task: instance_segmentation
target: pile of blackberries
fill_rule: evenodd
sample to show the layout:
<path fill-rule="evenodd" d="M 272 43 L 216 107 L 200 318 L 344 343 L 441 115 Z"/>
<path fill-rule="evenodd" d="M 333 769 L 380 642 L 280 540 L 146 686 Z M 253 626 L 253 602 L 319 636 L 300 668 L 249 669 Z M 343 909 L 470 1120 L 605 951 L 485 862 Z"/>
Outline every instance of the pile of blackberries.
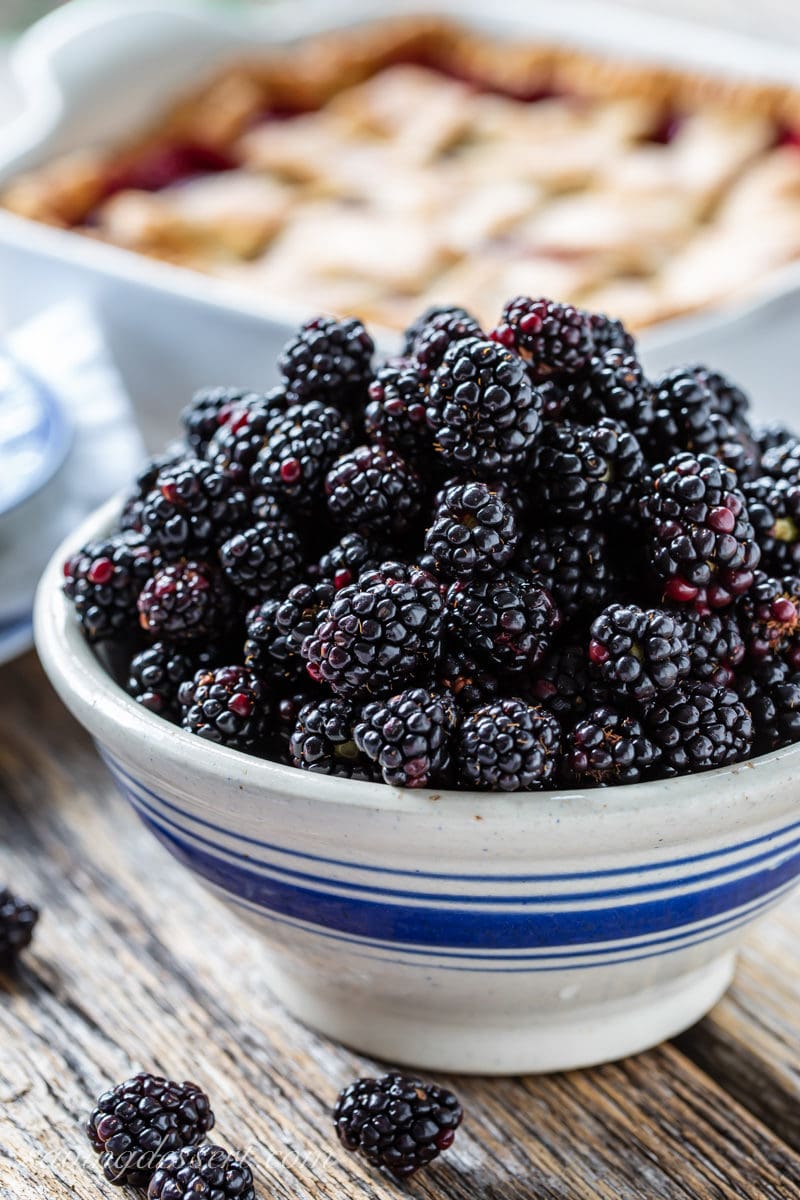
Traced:
<path fill-rule="evenodd" d="M 784 428 L 754 429 L 744 393 L 718 372 L 693 364 L 648 380 L 629 333 L 615 320 L 547 300 L 516 297 L 487 335 L 462 308 L 429 309 L 407 330 L 399 356 L 380 362 L 361 322 L 320 317 L 303 325 L 279 357 L 280 385 L 265 393 L 220 387 L 201 391 L 183 413 L 184 440 L 144 466 L 122 510 L 118 531 L 83 548 L 65 564 L 65 589 L 89 638 L 125 650 L 128 692 L 151 711 L 215 743 L 313 771 L 396 786 L 531 790 L 632 783 L 726 765 L 800 739 L 800 439 Z"/>

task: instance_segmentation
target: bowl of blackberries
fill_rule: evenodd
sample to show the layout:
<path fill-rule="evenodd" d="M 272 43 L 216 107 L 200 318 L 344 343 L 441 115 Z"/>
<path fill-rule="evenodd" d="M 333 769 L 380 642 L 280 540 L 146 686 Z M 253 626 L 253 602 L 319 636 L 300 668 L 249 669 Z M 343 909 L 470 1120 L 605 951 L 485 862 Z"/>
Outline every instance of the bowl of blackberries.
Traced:
<path fill-rule="evenodd" d="M 543 298 L 514 297 L 488 332 L 460 307 L 429 308 L 407 331 L 395 357 L 381 357 L 359 320 L 319 316 L 303 324 L 278 358 L 279 384 L 261 393 L 222 385 L 200 391 L 182 412 L 180 439 L 144 464 L 130 491 L 94 515 L 58 552 L 39 587 L 37 646 L 57 690 L 94 737 L 123 793 L 169 851 L 265 934 L 264 978 L 294 1013 L 321 1030 L 394 1061 L 458 1070 L 513 1071 L 577 1066 L 638 1050 L 698 1019 L 727 987 L 743 927 L 788 891 L 800 871 L 797 743 L 800 738 L 800 438 L 784 427 L 757 427 L 744 391 L 708 364 L 689 364 L 648 379 L 631 336 L 617 320 Z"/>

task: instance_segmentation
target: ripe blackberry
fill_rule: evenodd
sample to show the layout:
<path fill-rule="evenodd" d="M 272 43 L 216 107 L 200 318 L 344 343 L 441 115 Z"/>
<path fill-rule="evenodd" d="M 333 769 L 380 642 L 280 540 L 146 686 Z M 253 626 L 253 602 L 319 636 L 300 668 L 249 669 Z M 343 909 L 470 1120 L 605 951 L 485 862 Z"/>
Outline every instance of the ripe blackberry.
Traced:
<path fill-rule="evenodd" d="M 765 451 L 762 457 L 762 468 L 765 473 L 776 479 L 782 479 L 796 485 L 800 483 L 800 440 L 793 434 L 789 439 Z"/>
<path fill-rule="evenodd" d="M 314 630 L 320 613 L 330 605 L 335 595 L 335 588 L 329 582 L 300 583 L 293 587 L 284 598 L 267 600 L 250 611 L 246 620 L 245 665 L 266 680 L 280 679 L 294 684 L 306 681 L 305 663 L 300 653 L 303 642 Z"/>
<path fill-rule="evenodd" d="M 689 645 L 681 623 L 672 613 L 658 609 L 642 609 L 635 605 L 614 603 L 609 606 L 592 622 L 589 659 L 604 684 L 616 695 L 642 702 L 673 688 L 690 673 Z"/>
<path fill-rule="evenodd" d="M 565 736 L 563 776 L 568 784 L 579 786 L 611 786 L 636 783 L 651 776 L 659 761 L 661 751 L 646 734 L 640 720 L 613 707 L 598 707 L 587 713 Z"/>
<path fill-rule="evenodd" d="M 90 642 L 121 639 L 135 633 L 137 628 L 137 599 L 143 586 L 158 564 L 158 557 L 139 533 L 126 532 L 88 543 L 64 563 L 64 592 L 73 603 L 76 614 Z"/>
<path fill-rule="evenodd" d="M 684 606 L 676 606 L 672 610 L 679 620 L 687 639 L 691 666 L 690 674 L 693 679 L 710 681 L 718 686 L 732 687 L 737 669 L 744 659 L 746 648 L 734 609 L 730 608 L 715 612 L 701 613 Z"/>
<path fill-rule="evenodd" d="M 158 641 L 135 654 L 130 662 L 126 690 L 137 702 L 150 711 L 170 720 L 177 721 L 180 716 L 180 706 L 178 702 L 178 690 L 181 683 L 193 676 L 198 669 L 211 665 L 218 657 L 220 652 L 217 647 L 176 646 L 164 641 Z"/>
<path fill-rule="evenodd" d="M 418 320 L 416 334 L 411 338 L 411 330 L 406 334 L 407 353 L 423 381 L 427 383 L 443 362 L 447 351 L 463 340 L 484 337 L 483 333 L 477 321 L 463 309 L 458 307 L 443 307 L 439 309 L 430 309 Z"/>
<path fill-rule="evenodd" d="M 455 730 L 457 709 L 453 698 L 445 692 L 412 687 L 385 700 L 368 703 L 362 710 L 354 730 L 354 739 L 359 749 L 378 766 L 384 783 L 397 787 L 424 788 L 445 782 L 450 764 L 451 741 Z"/>
<path fill-rule="evenodd" d="M 621 424 L 604 417 L 595 426 L 583 427 L 567 422 L 547 425 L 534 452 L 530 481 L 532 505 L 558 524 L 587 520 L 597 522 L 607 516 L 625 516 L 632 513 L 645 471 L 645 460 L 637 438 Z"/>
<path fill-rule="evenodd" d="M 751 433 L 748 414 L 750 406 L 749 398 L 740 388 L 724 375 L 703 365 L 698 364 L 690 368 L 695 377 L 710 393 L 713 413 L 719 414 L 730 422 L 735 428 L 748 434 Z"/>
<path fill-rule="evenodd" d="M 38 910 L 33 906 L 12 893 L 6 886 L 0 889 L 0 970 L 9 970 L 14 967 L 20 954 L 30 945 L 39 916 Z"/>
<path fill-rule="evenodd" d="M 489 575 L 507 565 L 513 556 L 519 539 L 519 530 L 515 509 L 486 483 L 481 481 L 452 484 L 446 488 L 437 503 L 433 521 L 425 535 L 425 550 L 432 556 L 438 574 L 450 579 L 469 579 L 476 575 Z"/>
<path fill-rule="evenodd" d="M 255 1200 L 252 1171 L 246 1163 L 239 1161 L 221 1146 L 205 1145 L 184 1147 L 166 1154 L 160 1161 L 150 1181 L 147 1194 L 148 1200 L 195 1200 L 199 1197 L 206 1197 L 210 1200 Z"/>
<path fill-rule="evenodd" d="M 266 599 L 291 586 L 301 577 L 304 564 L 302 541 L 296 531 L 282 523 L 260 522 L 255 525 L 239 531 L 221 545 L 219 553 L 220 564 L 227 578 L 239 591 L 252 600 Z"/>
<path fill-rule="evenodd" d="M 541 430 L 542 396 L 531 385 L 523 363 L 519 357 L 493 342 L 472 337 L 451 345 L 435 373 L 430 387 L 427 416 L 435 450 L 447 468 L 490 478 L 518 473 L 524 469 Z"/>
<path fill-rule="evenodd" d="M 265 394 L 253 393 L 245 395 L 239 403 L 229 410 L 227 419 L 220 427 L 207 445 L 205 456 L 216 471 L 226 476 L 240 486 L 246 486 L 249 481 L 250 472 L 260 452 L 267 443 L 276 423 L 286 411 L 286 395 L 282 388 L 278 387 Z"/>
<path fill-rule="evenodd" d="M 781 658 L 794 670 L 800 670 L 800 578 L 792 575 L 774 579 L 759 570 L 750 592 L 739 601 L 737 615 L 749 656 L 755 663 L 767 659 Z"/>
<path fill-rule="evenodd" d="M 357 1080 L 339 1093 L 334 1112 L 334 1123 L 339 1140 L 346 1149 L 363 1155 L 372 1165 L 382 1168 L 398 1179 L 406 1179 L 431 1162 L 452 1144 L 463 1117 L 461 1105 L 450 1091 L 393 1072 L 378 1079 L 366 1078 Z"/>
<path fill-rule="evenodd" d="M 432 457 L 431 437 L 426 418 L 427 389 L 417 368 L 410 364 L 403 363 L 399 365 L 387 364 L 379 369 L 368 390 L 369 399 L 364 412 L 365 431 L 368 439 L 397 452 L 412 463 Z"/>
<path fill-rule="evenodd" d="M 352 702 L 339 698 L 313 699 L 300 709 L 290 741 L 290 752 L 294 766 L 312 772 L 363 781 L 375 781 L 381 777 L 371 761 L 356 744 L 353 733 L 358 713 Z"/>
<path fill-rule="evenodd" d="M 444 603 L 436 580 L 416 567 L 386 562 L 377 571 L 365 573 L 357 584 L 340 589 L 329 607 L 321 613 L 314 632 L 303 641 L 302 652 L 311 678 L 326 683 L 336 694 L 344 696 L 379 696 L 394 692 L 425 671 L 438 655 L 444 624 Z"/>
<path fill-rule="evenodd" d="M 646 431 L 652 421 L 652 409 L 649 385 L 646 380 L 641 365 L 634 355 L 616 348 L 612 348 L 592 358 L 583 373 L 568 383 L 564 389 L 564 414 L 575 422 L 590 426 L 605 417 L 622 423 L 633 431 Z"/>
<path fill-rule="evenodd" d="M 322 495 L 322 485 L 326 473 L 332 464 L 351 444 L 350 432 L 339 411 L 318 401 L 290 406 L 284 416 L 276 420 L 269 440 L 260 452 L 251 470 L 251 483 L 256 491 L 279 497 L 287 511 L 309 513 Z"/>
<path fill-rule="evenodd" d="M 761 477 L 743 484 L 742 489 L 761 552 L 761 566 L 764 571 L 774 574 L 783 574 L 797 571 L 800 567 L 800 484 L 793 483 L 786 479 L 775 480 L 769 476 Z"/>
<path fill-rule="evenodd" d="M 246 494 L 207 462 L 197 459 L 188 459 L 159 471 L 154 488 L 145 499 L 142 510 L 142 521 L 145 534 L 150 544 L 173 558 L 189 553 L 206 554 L 219 545 L 247 521 L 249 514 Z"/>
<path fill-rule="evenodd" d="M 596 355 L 602 355 L 608 350 L 617 349 L 630 356 L 635 353 L 635 342 L 633 336 L 626 330 L 621 321 L 609 317 L 601 313 L 586 313 L 591 331 Z"/>
<path fill-rule="evenodd" d="M 496 791 L 531 791 L 550 786 L 555 782 L 560 761 L 562 742 L 560 723 L 551 712 L 540 706 L 530 705 L 517 698 L 508 698 L 477 708 L 463 718 L 458 732 L 456 758 L 461 786 Z"/>
<path fill-rule="evenodd" d="M 724 607 L 752 587 L 753 573 L 761 558 L 744 496 L 738 488 L 735 474 L 711 456 L 681 453 L 656 467 L 641 500 L 641 513 L 647 525 L 651 566 L 663 585 L 665 597 L 680 603 L 694 603 L 699 609 Z"/>
<path fill-rule="evenodd" d="M 800 673 L 794 671 L 784 662 L 773 658 L 754 664 L 750 671 L 740 672 L 737 676 L 735 685 L 740 699 L 751 713 L 755 727 L 755 752 L 760 754 L 800 741 Z"/>
<path fill-rule="evenodd" d="M 762 456 L 768 451 L 775 449 L 785 443 L 796 440 L 796 436 L 790 428 L 780 423 L 775 422 L 764 426 L 756 427 L 753 431 L 753 438 Z"/>
<path fill-rule="evenodd" d="M 233 601 L 229 590 L 217 569 L 204 562 L 192 559 L 161 566 L 151 575 L 140 592 L 137 603 L 140 627 L 153 638 L 174 642 L 184 642 L 202 638 L 221 636 L 228 632 L 226 627 L 233 610 Z"/>
<path fill-rule="evenodd" d="M 662 774 L 672 776 L 719 767 L 743 760 L 752 750 L 754 735 L 752 716 L 733 690 L 705 682 L 689 681 L 670 692 L 662 694 L 646 711 L 646 727 L 649 734 L 662 751 Z"/>
<path fill-rule="evenodd" d="M 708 450 L 725 465 L 734 471 L 741 485 L 758 477 L 761 471 L 761 458 L 759 449 L 749 432 L 735 427 L 729 419 L 717 413 L 712 413 L 710 422 L 714 435 L 713 441 Z"/>
<path fill-rule="evenodd" d="M 338 319 L 324 315 L 313 318 L 302 325 L 295 336 L 285 346 L 277 363 L 291 402 L 304 404 L 310 401 L 318 401 L 344 412 L 362 404 L 371 374 L 371 362 L 375 347 L 372 339 L 360 321 L 353 317 Z"/>
<path fill-rule="evenodd" d="M 183 728 L 209 741 L 245 752 L 259 746 L 266 736 L 268 715 L 267 690 L 261 678 L 248 668 L 236 665 L 201 669 L 191 678 L 180 685 L 178 696 L 182 711 L 181 723 Z"/>
<path fill-rule="evenodd" d="M 544 705 L 566 724 L 586 714 L 589 709 L 611 698 L 603 694 L 605 690 L 590 670 L 584 647 L 574 643 L 551 648 L 537 667 L 531 686 L 532 697 L 538 702 Z"/>
<path fill-rule="evenodd" d="M 100 1157 L 100 1165 L 107 1180 L 113 1184 L 146 1187 L 162 1155 L 183 1147 L 196 1145 L 215 1124 L 208 1097 L 192 1082 L 177 1083 L 158 1076 L 142 1073 L 125 1081 L 99 1097 L 86 1125 L 86 1132 L 93 1148 Z"/>
<path fill-rule="evenodd" d="M 337 590 L 356 582 L 362 571 L 368 568 L 374 568 L 389 557 L 388 550 L 358 532 L 348 532 L 320 558 L 317 568 L 318 577 L 321 582 L 330 582 Z"/>
<path fill-rule="evenodd" d="M 404 358 L 412 358 L 419 338 L 428 327 L 442 321 L 453 320 L 462 322 L 478 328 L 477 323 L 473 317 L 462 307 L 445 304 L 438 304 L 427 307 L 404 331 L 402 338 L 402 349 L 401 353 Z M 472 336 L 474 332 L 471 328 L 467 336 Z"/>
<path fill-rule="evenodd" d="M 565 622 L 572 622 L 586 612 L 596 612 L 608 602 L 616 582 L 610 559 L 608 536 L 605 531 L 588 524 L 577 523 L 531 532 L 526 536 L 517 554 L 517 570 L 524 575 L 539 580 L 555 600 Z"/>
<path fill-rule="evenodd" d="M 471 652 L 505 672 L 520 672 L 533 668 L 543 658 L 561 621 L 560 613 L 547 590 L 534 581 L 527 580 L 514 572 L 508 571 L 470 581 L 458 581 L 451 585 L 446 594 L 450 638 L 457 639 Z"/>
<path fill-rule="evenodd" d="M 648 448 L 652 456 L 660 460 L 683 451 L 698 453 L 712 451 L 717 437 L 711 418 L 715 402 L 710 387 L 696 375 L 693 367 L 679 367 L 665 373 L 653 383 L 651 398 L 653 417 L 649 432 Z"/>
<path fill-rule="evenodd" d="M 501 691 L 501 681 L 496 671 L 471 655 L 459 645 L 455 646 L 446 643 L 441 656 L 437 661 L 433 686 L 449 693 L 461 709 L 469 710 L 498 699 Z"/>
<path fill-rule="evenodd" d="M 595 350 L 593 330 L 588 315 L 575 307 L 541 298 L 535 299 L 519 295 L 504 306 L 500 323 L 490 334 L 492 339 L 517 352 L 526 360 L 532 377 L 536 380 L 574 376 L 585 368 Z"/>
<path fill-rule="evenodd" d="M 198 458 L 202 458 L 210 441 L 225 422 L 233 409 L 250 395 L 249 390 L 231 387 L 206 387 L 195 392 L 190 403 L 181 411 L 180 420 L 184 429 L 187 443 L 193 455 Z"/>
<path fill-rule="evenodd" d="M 414 470 L 396 452 L 375 446 L 362 445 L 344 454 L 333 464 L 325 479 L 325 491 L 328 509 L 335 523 L 341 527 L 367 535 L 379 536 L 391 533 L 399 536 L 406 532 L 420 511 L 422 498 L 422 483 Z"/>
<path fill-rule="evenodd" d="M 142 513 L 145 499 L 154 487 L 159 474 L 164 469 L 174 467 L 187 459 L 187 447 L 180 442 L 170 446 L 162 453 L 147 459 L 135 477 L 134 484 L 123 505 L 120 520 L 120 530 L 142 533 L 143 529 Z"/>

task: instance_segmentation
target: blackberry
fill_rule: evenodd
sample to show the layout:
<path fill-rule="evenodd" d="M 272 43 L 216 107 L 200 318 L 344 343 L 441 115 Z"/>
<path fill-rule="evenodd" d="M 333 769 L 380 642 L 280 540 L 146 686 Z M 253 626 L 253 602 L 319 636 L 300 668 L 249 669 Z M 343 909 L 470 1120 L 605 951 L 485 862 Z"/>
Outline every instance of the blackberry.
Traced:
<path fill-rule="evenodd" d="M 414 366 L 423 381 L 427 383 L 444 361 L 447 352 L 458 343 L 467 339 L 483 338 L 483 332 L 475 319 L 463 309 L 457 307 L 445 308 L 430 310 L 418 322 L 419 328 L 410 345 L 408 353 Z"/>
<path fill-rule="evenodd" d="M 641 513 L 647 524 L 651 566 L 663 585 L 665 597 L 680 603 L 693 603 L 700 608 L 725 606 L 752 586 L 753 572 L 761 558 L 744 496 L 738 488 L 735 474 L 711 456 L 681 453 L 655 468 L 641 501 Z"/>
<path fill-rule="evenodd" d="M 749 414 L 750 403 L 748 396 L 736 385 L 722 373 L 698 364 L 690 368 L 695 377 L 710 392 L 712 412 L 721 415 L 738 430 L 750 434 Z"/>
<path fill-rule="evenodd" d="M 370 539 L 356 532 L 350 532 L 343 535 L 341 539 L 320 558 L 317 568 L 318 577 L 321 582 L 330 582 L 337 589 L 356 582 L 363 569 L 374 568 L 389 557 L 388 551 Z"/>
<path fill-rule="evenodd" d="M 392 1072 L 378 1079 L 366 1078 L 357 1080 L 339 1093 L 334 1112 L 334 1123 L 339 1140 L 346 1149 L 363 1155 L 372 1165 L 382 1168 L 398 1179 L 405 1179 L 430 1163 L 452 1144 L 463 1117 L 462 1108 L 455 1095 L 443 1088 Z"/>
<path fill-rule="evenodd" d="M 543 658 L 561 621 L 561 616 L 550 594 L 539 584 L 507 570 L 487 578 L 456 582 L 449 587 L 446 598 L 450 636 L 457 639 L 472 653 L 505 672 L 520 672 L 533 668 Z"/>
<path fill-rule="evenodd" d="M 193 455 L 198 458 L 202 458 L 210 441 L 231 414 L 232 409 L 250 395 L 249 390 L 231 387 L 206 387 L 195 392 L 190 403 L 181 411 L 180 420 L 184 429 L 187 443 Z"/>
<path fill-rule="evenodd" d="M 388 562 L 376 571 L 365 573 L 357 584 L 340 589 L 329 607 L 320 614 L 316 628 L 303 642 L 302 651 L 311 678 L 325 683 L 339 696 L 377 696 L 393 692 L 429 667 L 438 655 L 444 624 L 444 605 L 437 581 L 418 568 Z"/>
<path fill-rule="evenodd" d="M 782 479 L 796 485 L 800 483 L 800 439 L 793 435 L 788 440 L 764 451 L 762 458 L 762 468 L 765 474 L 769 475 L 776 479 Z"/>
<path fill-rule="evenodd" d="M 120 530 L 142 533 L 143 529 L 142 513 L 145 499 L 154 487 L 159 474 L 164 469 L 174 467 L 187 459 L 187 447 L 180 442 L 170 446 L 162 453 L 147 459 L 135 477 L 133 488 L 124 502 L 120 518 Z"/>
<path fill-rule="evenodd" d="M 588 524 L 577 523 L 532 532 L 527 535 L 517 555 L 517 569 L 524 575 L 539 580 L 555 600 L 565 622 L 572 622 L 586 612 L 596 612 L 608 602 L 616 581 L 610 560 L 608 537 L 605 531 Z"/>
<path fill-rule="evenodd" d="M 362 403 L 371 374 L 371 362 L 375 344 L 361 322 L 354 317 L 339 319 L 322 315 L 307 321 L 285 346 L 277 363 L 292 403 L 304 404 L 309 401 L 319 401 L 345 412 Z"/>
<path fill-rule="evenodd" d="M 745 658 L 746 646 L 734 611 L 730 608 L 716 612 L 700 613 L 690 608 L 676 606 L 673 611 L 680 621 L 688 643 L 692 678 L 709 681 L 719 686 L 732 687 L 737 669 Z"/>
<path fill-rule="evenodd" d="M 605 417 L 589 428 L 566 422 L 546 426 L 534 453 L 530 478 L 531 498 L 535 508 L 557 523 L 597 521 L 607 516 L 624 516 L 632 513 L 645 471 L 645 460 L 637 438 L 621 424 Z"/>
<path fill-rule="evenodd" d="M 367 437 L 385 448 L 394 450 L 412 463 L 429 458 L 432 452 L 431 437 L 426 418 L 427 389 L 417 368 L 405 363 L 401 365 L 387 364 L 379 369 L 368 390 L 369 399 L 364 412 L 364 424 Z"/>
<path fill-rule="evenodd" d="M 281 679 L 289 683 L 298 683 L 306 680 L 305 663 L 300 652 L 305 637 L 313 633 L 319 614 L 332 603 L 336 591 L 329 582 L 319 582 L 315 584 L 299 583 L 282 599 L 267 600 L 250 611 L 246 620 L 245 664 L 266 680 Z"/>
<path fill-rule="evenodd" d="M 205 456 L 217 471 L 241 486 L 248 485 L 250 472 L 260 452 L 267 443 L 276 423 L 286 411 L 286 397 L 282 388 L 278 387 L 265 394 L 249 393 L 228 413 L 228 417 L 207 445 Z"/>
<path fill-rule="evenodd" d="M 533 699 L 549 708 L 561 721 L 566 723 L 584 715 L 588 709 L 604 700 L 603 689 L 590 670 L 587 661 L 585 648 L 575 643 L 568 643 L 551 649 L 537 667 L 531 687 Z"/>
<path fill-rule="evenodd" d="M 148 1200 L 196 1200 L 201 1196 L 213 1200 L 255 1200 L 252 1171 L 245 1162 L 240 1162 L 222 1147 L 205 1144 L 198 1146 L 191 1146 L 172 1151 L 161 1159 L 150 1181 L 147 1194 Z"/>
<path fill-rule="evenodd" d="M 768 659 L 753 665 L 751 671 L 741 672 L 737 675 L 735 685 L 740 699 L 751 713 L 755 727 L 755 752 L 760 754 L 800 741 L 800 674 L 779 660 Z"/>
<path fill-rule="evenodd" d="M 786 443 L 796 440 L 793 431 L 783 424 L 775 422 L 765 426 L 760 426 L 753 430 L 753 438 L 762 456 L 769 450 L 773 450 Z"/>
<path fill-rule="evenodd" d="M 448 468 L 489 478 L 517 473 L 524 469 L 541 430 L 542 397 L 531 384 L 522 361 L 515 355 L 496 343 L 472 337 L 451 345 L 434 375 L 429 394 L 427 420 L 433 435 L 434 449 Z"/>
<path fill-rule="evenodd" d="M 460 646 L 453 646 L 446 643 L 441 656 L 437 662 L 433 686 L 446 691 L 450 694 L 461 709 L 468 710 L 498 699 L 501 691 L 501 682 L 497 672 L 468 653 Z"/>
<path fill-rule="evenodd" d="M 273 522 L 259 522 L 253 526 L 239 531 L 221 545 L 219 553 L 220 564 L 227 578 L 239 591 L 252 600 L 265 599 L 290 586 L 300 578 L 304 564 L 302 543 L 298 534 L 285 524 Z"/>
<path fill-rule="evenodd" d="M 563 777 L 568 784 L 579 786 L 611 786 L 636 783 L 651 776 L 659 761 L 661 751 L 647 736 L 640 720 L 613 707 L 598 707 L 587 713 L 565 736 Z"/>
<path fill-rule="evenodd" d="M 555 782 L 559 766 L 562 745 L 561 728 L 557 718 L 545 708 L 528 704 L 518 698 L 508 698 L 475 709 L 463 718 L 457 736 L 457 762 L 461 787 L 499 791 L 531 791 L 550 786 Z"/>
<path fill-rule="evenodd" d="M 64 563 L 64 592 L 72 602 L 77 616 L 90 642 L 121 639 L 134 634 L 137 628 L 137 599 L 142 587 L 158 564 L 158 557 L 140 535 L 132 532 L 126 532 L 88 543 Z"/>
<path fill-rule="evenodd" d="M 662 772 L 669 777 L 719 767 L 743 760 L 752 750 L 754 735 L 752 716 L 733 690 L 705 682 L 689 681 L 670 692 L 662 694 L 646 711 L 646 727 L 649 734 L 662 751 Z"/>
<path fill-rule="evenodd" d="M 507 565 L 513 556 L 520 535 L 515 509 L 481 480 L 450 485 L 438 501 L 433 522 L 426 532 L 425 549 L 432 556 L 438 574 L 450 579 L 468 579 L 476 575 L 489 575 Z"/>
<path fill-rule="evenodd" d="M 415 472 L 396 452 L 363 444 L 337 459 L 326 476 L 325 487 L 328 509 L 335 523 L 346 529 L 367 535 L 404 534 L 421 510 L 422 483 Z"/>
<path fill-rule="evenodd" d="M 750 592 L 739 602 L 737 616 L 750 658 L 756 662 L 776 658 L 782 659 L 794 670 L 800 670 L 800 577 L 790 575 L 779 578 L 773 578 L 759 571 Z"/>
<path fill-rule="evenodd" d="M 142 1073 L 125 1081 L 99 1097 L 86 1125 L 86 1132 L 93 1148 L 100 1157 L 100 1165 L 107 1180 L 113 1184 L 146 1188 L 161 1157 L 165 1154 L 201 1142 L 215 1123 L 208 1098 L 198 1086 L 191 1082 L 177 1083 L 158 1076 Z"/>
<path fill-rule="evenodd" d="M 448 693 L 419 688 L 411 688 L 387 699 L 369 703 L 364 706 L 354 730 L 354 739 L 359 749 L 378 766 L 384 783 L 397 787 L 422 788 L 445 782 L 450 764 L 451 741 L 456 725 L 456 704 Z"/>
<path fill-rule="evenodd" d="M 563 304 L 542 298 L 536 299 L 519 295 L 504 306 L 499 326 L 490 334 L 492 339 L 517 352 L 525 359 L 532 377 L 536 380 L 574 376 L 586 367 L 595 349 L 595 344 L 591 321 L 587 314 L 569 304 Z"/>
<path fill-rule="evenodd" d="M 10 970 L 14 967 L 20 954 L 31 944 L 39 913 L 36 908 L 11 892 L 7 887 L 1 887 L 0 892 L 0 970 Z"/>
<path fill-rule="evenodd" d="M 710 388 L 695 372 L 692 367 L 679 367 L 663 374 L 653 383 L 651 397 L 653 416 L 649 432 L 648 448 L 652 455 L 660 459 L 684 451 L 700 452 L 713 450 L 717 435 L 711 419 L 715 401 Z"/>
<path fill-rule="evenodd" d="M 758 477 L 761 471 L 760 460 L 760 452 L 749 432 L 737 428 L 725 417 L 717 413 L 712 413 L 710 423 L 714 436 L 713 442 L 709 448 L 710 452 L 724 464 L 735 472 L 741 485 Z"/>
<path fill-rule="evenodd" d="M 621 321 L 609 317 L 601 313 L 586 313 L 588 319 L 596 354 L 601 355 L 612 349 L 621 350 L 624 354 L 631 355 L 635 354 L 635 342 L 633 337 L 625 328 Z"/>
<path fill-rule="evenodd" d="M 153 638 L 174 642 L 182 642 L 223 635 L 233 610 L 233 601 L 229 590 L 217 569 L 200 560 L 187 559 L 159 567 L 147 581 L 139 594 L 137 603 L 140 627 Z"/>
<path fill-rule="evenodd" d="M 761 566 L 764 571 L 776 574 L 783 574 L 800 570 L 800 485 L 785 479 L 775 480 L 768 475 L 743 484 L 742 489 L 761 552 Z"/>
<path fill-rule="evenodd" d="M 357 718 L 357 709 L 351 702 L 340 698 L 313 699 L 300 709 L 290 741 L 290 752 L 294 766 L 317 773 L 364 781 L 374 781 L 380 777 L 369 758 L 363 754 L 354 739 L 354 729 Z"/>
<path fill-rule="evenodd" d="M 126 690 L 137 702 L 150 711 L 175 722 L 180 718 L 180 706 L 178 702 L 178 690 L 181 683 L 193 676 L 198 669 L 212 665 L 221 652 L 215 647 L 176 646 L 164 641 L 158 641 L 135 654 L 130 662 Z"/>
<path fill-rule="evenodd" d="M 248 668 L 236 665 L 211 668 L 202 668 L 189 680 L 184 681 L 180 686 L 178 696 L 182 711 L 181 723 L 183 728 L 204 739 L 238 750 L 247 751 L 260 745 L 266 736 L 268 715 L 267 690 L 261 678 Z"/>
<path fill-rule="evenodd" d="M 154 488 L 145 499 L 142 510 L 142 523 L 147 540 L 166 555 L 177 557 L 190 553 L 206 554 L 219 545 L 246 522 L 249 514 L 246 495 L 210 464 L 198 459 L 188 459 L 159 471 Z"/>
<path fill-rule="evenodd" d="M 618 421 L 637 433 L 647 430 L 653 419 L 650 392 L 642 367 L 634 355 L 613 347 L 591 359 L 585 371 L 564 387 L 564 412 L 575 422 L 590 425 L 605 417 Z"/>
<path fill-rule="evenodd" d="M 605 685 L 616 695 L 642 702 L 673 688 L 690 673 L 689 645 L 681 623 L 672 613 L 658 609 L 642 609 L 635 605 L 615 603 L 607 607 L 592 623 L 589 651 L 590 662 Z"/>
<path fill-rule="evenodd" d="M 476 320 L 462 307 L 444 304 L 428 306 L 410 326 L 405 329 L 402 338 L 402 357 L 407 358 L 413 358 L 416 346 L 421 335 L 431 326 L 436 326 L 450 321 L 459 322 L 470 327 L 467 336 L 471 336 L 480 331 Z"/>
<path fill-rule="evenodd" d="M 316 401 L 291 406 L 284 416 L 276 419 L 269 440 L 260 452 L 251 470 L 251 482 L 256 491 L 279 497 L 287 511 L 309 513 L 317 500 L 322 498 L 322 485 L 326 473 L 334 461 L 352 444 L 349 429 L 338 410 Z"/>

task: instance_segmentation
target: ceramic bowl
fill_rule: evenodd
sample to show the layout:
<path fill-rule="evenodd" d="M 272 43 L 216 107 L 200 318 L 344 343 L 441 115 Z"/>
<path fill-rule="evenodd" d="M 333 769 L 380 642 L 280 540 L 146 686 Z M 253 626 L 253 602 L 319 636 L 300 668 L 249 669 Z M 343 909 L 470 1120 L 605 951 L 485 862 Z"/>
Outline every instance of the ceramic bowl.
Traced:
<path fill-rule="evenodd" d="M 786 895 L 800 875 L 800 744 L 726 769 L 668 781 L 605 789 L 534 794 L 409 791 L 315 775 L 208 744 L 142 709 L 111 679 L 85 640 L 61 591 L 63 559 L 83 542 L 110 529 L 118 508 L 114 502 L 93 515 L 56 553 L 39 586 L 35 616 L 36 643 L 46 670 L 65 703 L 93 736 L 119 787 L 151 831 L 182 864 L 262 935 L 264 980 L 292 1013 L 312 1027 L 373 1056 L 396 1063 L 457 1072 L 511 1074 L 572 1068 L 623 1057 L 676 1034 L 700 1018 L 722 996 L 733 975 L 737 948 L 753 922 Z"/>

